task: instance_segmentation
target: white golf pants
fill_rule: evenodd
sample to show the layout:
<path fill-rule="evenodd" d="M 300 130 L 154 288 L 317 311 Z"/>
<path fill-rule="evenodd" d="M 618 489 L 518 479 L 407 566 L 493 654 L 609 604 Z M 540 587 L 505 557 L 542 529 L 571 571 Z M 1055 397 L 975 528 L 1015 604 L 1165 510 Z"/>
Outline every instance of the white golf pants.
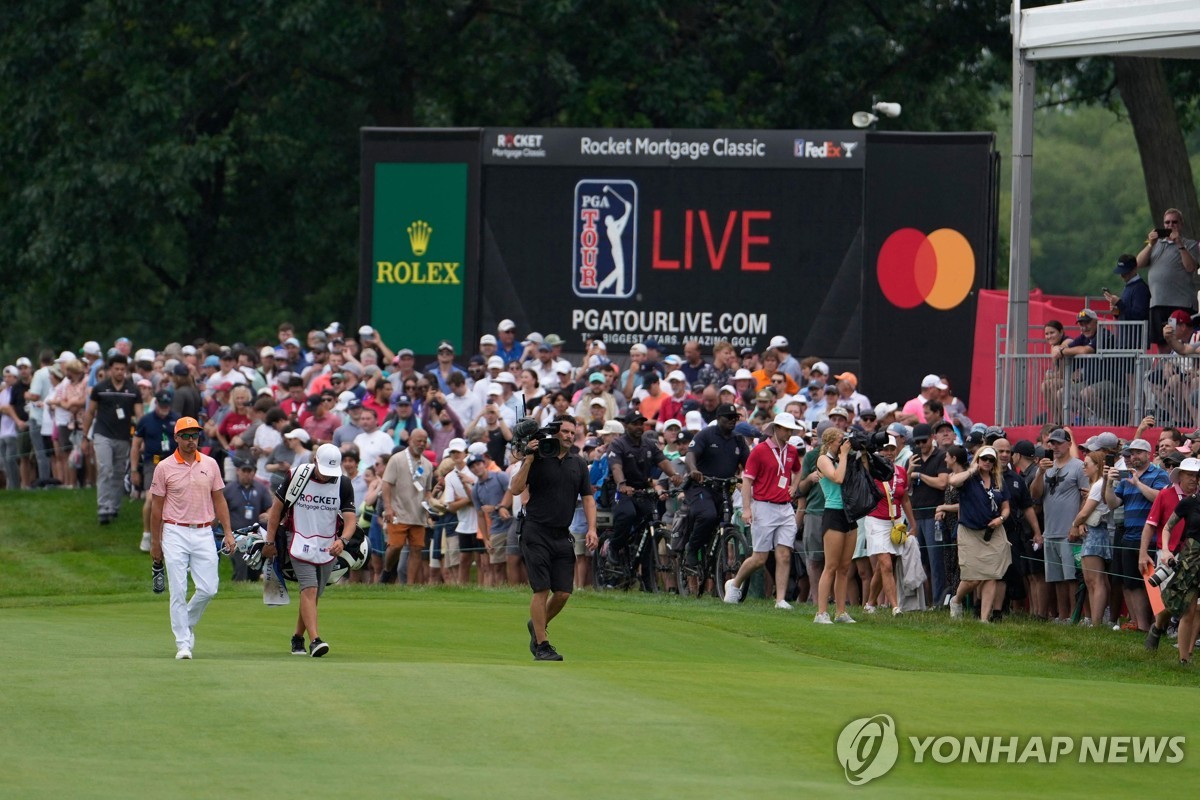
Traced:
<path fill-rule="evenodd" d="M 169 587 L 171 628 L 178 648 L 192 649 L 194 645 L 193 629 L 198 623 L 207 605 L 218 590 L 218 558 L 211 526 L 192 528 L 164 522 L 162 540 L 163 557 Z M 191 599 L 187 601 L 188 573 L 190 569 L 195 589 Z"/>

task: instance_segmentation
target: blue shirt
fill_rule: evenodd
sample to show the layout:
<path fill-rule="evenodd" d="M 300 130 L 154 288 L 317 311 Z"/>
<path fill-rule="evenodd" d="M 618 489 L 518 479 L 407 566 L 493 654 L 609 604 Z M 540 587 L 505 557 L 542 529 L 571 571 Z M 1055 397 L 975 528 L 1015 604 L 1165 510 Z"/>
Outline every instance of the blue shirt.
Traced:
<path fill-rule="evenodd" d="M 1147 499 L 1129 480 L 1119 480 L 1113 489 L 1114 493 L 1121 501 L 1124 511 L 1124 523 L 1123 540 L 1140 542 L 1142 531 L 1153 502 Z M 1170 484 L 1169 473 L 1152 463 L 1140 477 L 1142 483 L 1152 488 L 1161 490 Z"/>
<path fill-rule="evenodd" d="M 986 528 L 987 523 L 1000 516 L 1002 504 L 1009 499 L 1007 488 L 1003 480 L 994 484 L 989 491 L 978 476 L 971 476 L 961 488 L 959 499 L 959 521 L 964 527 L 979 530 Z"/>
<path fill-rule="evenodd" d="M 174 413 L 170 413 L 165 417 L 160 417 L 155 410 L 143 416 L 137 423 L 134 434 L 143 440 L 142 461 L 147 464 L 155 464 L 164 457 L 171 454 L 176 448 L 173 431 L 177 417 Z"/>

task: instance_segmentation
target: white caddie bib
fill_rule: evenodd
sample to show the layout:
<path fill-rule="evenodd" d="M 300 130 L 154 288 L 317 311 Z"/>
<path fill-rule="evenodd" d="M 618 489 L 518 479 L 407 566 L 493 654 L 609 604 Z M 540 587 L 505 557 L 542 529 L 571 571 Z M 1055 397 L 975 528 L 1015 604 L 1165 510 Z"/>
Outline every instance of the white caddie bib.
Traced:
<path fill-rule="evenodd" d="M 318 566 L 334 560 L 329 551 L 337 531 L 337 521 L 340 516 L 340 478 L 330 483 L 320 483 L 315 480 L 309 481 L 293 506 L 293 536 L 289 551 L 291 558 Z"/>

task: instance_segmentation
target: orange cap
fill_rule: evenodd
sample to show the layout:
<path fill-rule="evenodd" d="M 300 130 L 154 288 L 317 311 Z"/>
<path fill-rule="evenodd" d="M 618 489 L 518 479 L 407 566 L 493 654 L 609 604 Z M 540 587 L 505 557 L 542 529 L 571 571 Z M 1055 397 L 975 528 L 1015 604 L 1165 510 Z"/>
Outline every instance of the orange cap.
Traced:
<path fill-rule="evenodd" d="M 853 373 L 848 371 L 841 374 L 834 376 L 836 380 L 847 380 L 856 390 L 857 386 L 857 376 Z"/>
<path fill-rule="evenodd" d="M 177 434 L 184 431 L 193 430 L 199 430 L 203 428 L 198 421 L 192 417 L 182 417 L 175 423 L 174 432 Z"/>

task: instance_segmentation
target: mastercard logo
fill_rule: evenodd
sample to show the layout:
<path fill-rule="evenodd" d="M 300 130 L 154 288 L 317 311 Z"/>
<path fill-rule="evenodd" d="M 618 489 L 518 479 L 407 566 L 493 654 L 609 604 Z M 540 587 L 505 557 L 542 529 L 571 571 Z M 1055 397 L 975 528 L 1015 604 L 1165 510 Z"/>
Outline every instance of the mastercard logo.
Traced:
<path fill-rule="evenodd" d="M 959 231 L 944 227 L 927 234 L 913 228 L 902 228 L 891 234 L 881 247 L 877 261 L 877 275 L 880 288 L 888 301 L 899 308 L 910 309 L 925 303 L 936 309 L 949 310 L 961 304 L 973 288 L 975 277 L 975 257 L 969 242 Z"/>

